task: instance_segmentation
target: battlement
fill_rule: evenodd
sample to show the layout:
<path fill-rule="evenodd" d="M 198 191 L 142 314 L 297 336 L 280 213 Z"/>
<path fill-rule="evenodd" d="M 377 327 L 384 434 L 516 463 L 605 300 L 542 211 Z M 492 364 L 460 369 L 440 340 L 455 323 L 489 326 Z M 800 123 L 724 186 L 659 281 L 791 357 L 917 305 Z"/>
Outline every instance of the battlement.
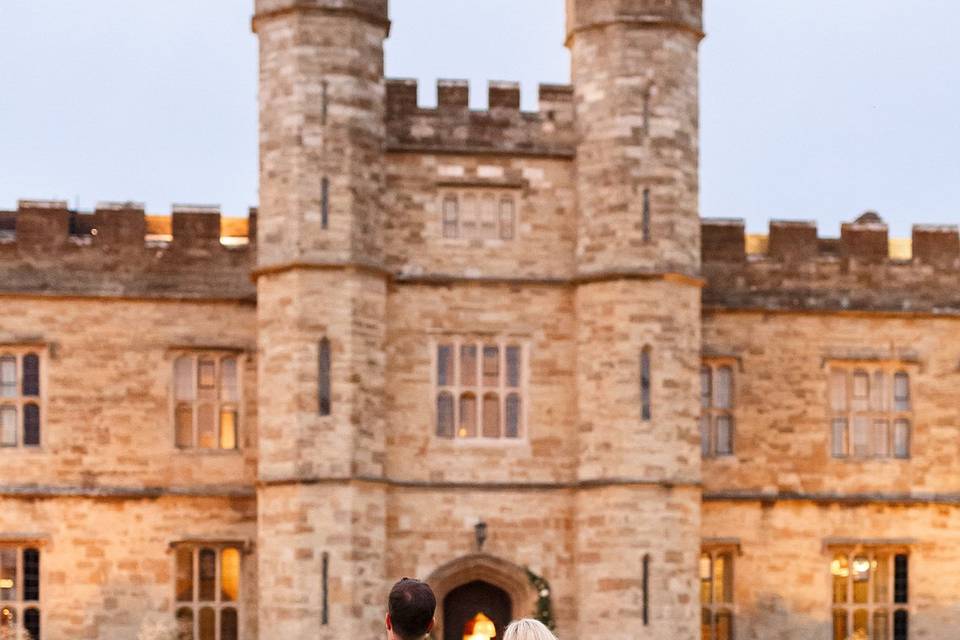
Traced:
<path fill-rule="evenodd" d="M 175 205 L 170 217 L 146 215 L 143 204 L 134 202 L 100 203 L 91 214 L 70 210 L 65 201 L 21 200 L 16 211 L 0 211 L 0 293 L 35 293 L 55 295 L 97 295 L 101 296 L 253 299 L 253 289 L 248 276 L 253 261 L 256 239 L 256 210 L 251 210 L 249 220 L 222 218 L 218 206 Z"/>
<path fill-rule="evenodd" d="M 437 87 L 437 108 L 421 108 L 418 103 L 418 81 L 408 79 L 387 79 L 387 126 L 388 148 L 393 151 L 415 151 L 437 153 L 486 153 L 572 157 L 575 152 L 573 88 L 566 85 L 539 85 L 539 112 L 525 112 L 521 110 L 521 92 L 518 84 L 509 82 L 490 82 L 488 89 L 488 110 L 472 111 L 469 106 L 470 86 L 466 80 L 440 80 Z"/>
<path fill-rule="evenodd" d="M 819 237 L 814 221 L 771 220 L 768 236 L 747 236 L 741 219 L 705 219 L 702 223 L 702 248 L 703 270 L 708 282 L 703 301 L 707 306 L 745 308 L 935 312 L 960 315 L 960 232 L 955 225 L 914 225 L 910 240 L 890 240 L 887 226 L 876 213 L 868 212 L 853 222 L 841 224 L 840 237 Z"/>

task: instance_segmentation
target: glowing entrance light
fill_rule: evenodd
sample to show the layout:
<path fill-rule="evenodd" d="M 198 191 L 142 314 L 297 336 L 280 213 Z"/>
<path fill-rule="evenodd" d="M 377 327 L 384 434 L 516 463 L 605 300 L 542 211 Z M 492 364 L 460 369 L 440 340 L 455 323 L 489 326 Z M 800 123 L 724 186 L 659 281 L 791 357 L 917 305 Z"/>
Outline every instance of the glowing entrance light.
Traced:
<path fill-rule="evenodd" d="M 488 617 L 484 613 L 480 612 L 472 619 L 467 622 L 464 628 L 463 640 L 490 640 L 496 636 L 496 630 L 493 621 Z"/>

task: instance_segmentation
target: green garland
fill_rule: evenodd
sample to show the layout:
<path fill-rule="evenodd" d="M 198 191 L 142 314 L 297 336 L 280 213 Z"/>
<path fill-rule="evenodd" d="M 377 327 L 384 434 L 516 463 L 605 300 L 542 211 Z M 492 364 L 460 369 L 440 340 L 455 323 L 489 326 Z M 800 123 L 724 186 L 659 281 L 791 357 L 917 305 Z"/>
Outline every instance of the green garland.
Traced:
<path fill-rule="evenodd" d="M 552 608 L 551 590 L 548 581 L 544 578 L 534 573 L 529 567 L 525 567 L 526 574 L 531 585 L 537 592 L 537 600 L 533 617 L 552 630 L 556 629 Z"/>

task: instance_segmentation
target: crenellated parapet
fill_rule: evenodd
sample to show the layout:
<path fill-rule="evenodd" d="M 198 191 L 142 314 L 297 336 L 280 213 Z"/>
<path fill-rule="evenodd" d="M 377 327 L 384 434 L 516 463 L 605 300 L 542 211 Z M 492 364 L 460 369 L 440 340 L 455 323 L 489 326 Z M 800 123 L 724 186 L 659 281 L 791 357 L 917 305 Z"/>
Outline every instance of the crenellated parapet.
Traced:
<path fill-rule="evenodd" d="M 877 214 L 871 212 L 842 225 L 839 238 L 818 237 L 816 223 L 809 221 L 771 221 L 768 236 L 747 236 L 741 219 L 704 219 L 702 226 L 703 274 L 707 281 L 703 301 L 706 308 L 757 309 L 792 311 L 886 311 L 960 315 L 960 234 L 957 226 L 915 225 L 910 240 L 890 240 L 887 226 Z"/>
<path fill-rule="evenodd" d="M 573 88 L 565 85 L 539 85 L 539 112 L 525 112 L 520 109 L 521 95 L 518 83 L 491 82 L 489 86 L 489 108 L 484 111 L 472 111 L 469 106 L 470 88 L 468 82 L 459 80 L 441 80 L 438 84 L 438 106 L 434 110 L 418 106 L 418 84 L 416 80 L 387 79 L 387 142 L 389 150 L 437 153 L 461 153 L 466 154 L 487 153 L 573 157 L 575 142 L 573 100 Z"/>
<path fill-rule="evenodd" d="M 17 211 L 0 211 L 0 294 L 25 293 L 44 295 L 64 295 L 190 299 L 254 299 L 255 290 L 249 276 L 255 253 L 256 213 L 253 209 L 249 225 L 224 224 L 218 207 L 175 205 L 170 217 L 147 216 L 142 203 L 100 203 L 92 214 L 70 210 L 64 201 L 19 201 Z"/>

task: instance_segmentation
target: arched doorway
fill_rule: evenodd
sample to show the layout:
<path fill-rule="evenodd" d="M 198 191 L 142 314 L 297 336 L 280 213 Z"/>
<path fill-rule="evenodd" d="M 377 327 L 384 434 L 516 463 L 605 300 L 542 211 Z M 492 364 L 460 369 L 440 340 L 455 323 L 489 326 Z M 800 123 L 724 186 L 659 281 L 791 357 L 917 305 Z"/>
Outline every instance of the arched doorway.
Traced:
<path fill-rule="evenodd" d="M 494 623 L 496 630 L 496 638 L 501 639 L 505 628 L 512 618 L 512 601 L 506 591 L 481 580 L 475 580 L 454 589 L 445 595 L 443 602 L 443 615 L 444 631 L 443 640 L 463 640 L 465 626 L 479 614 L 483 614 Z"/>

